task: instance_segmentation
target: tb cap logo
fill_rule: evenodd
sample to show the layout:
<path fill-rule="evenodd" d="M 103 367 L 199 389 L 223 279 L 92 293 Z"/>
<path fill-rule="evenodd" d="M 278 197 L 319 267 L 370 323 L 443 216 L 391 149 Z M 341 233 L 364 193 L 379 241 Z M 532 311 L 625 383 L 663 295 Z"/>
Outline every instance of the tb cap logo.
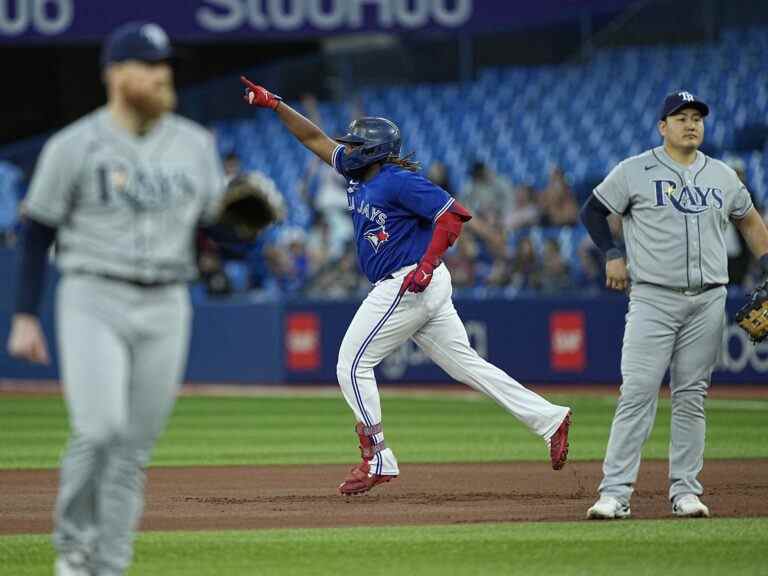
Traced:
<path fill-rule="evenodd" d="M 156 49 L 167 49 L 169 45 L 169 39 L 164 30 L 154 23 L 148 23 L 141 27 L 140 32 Z"/>

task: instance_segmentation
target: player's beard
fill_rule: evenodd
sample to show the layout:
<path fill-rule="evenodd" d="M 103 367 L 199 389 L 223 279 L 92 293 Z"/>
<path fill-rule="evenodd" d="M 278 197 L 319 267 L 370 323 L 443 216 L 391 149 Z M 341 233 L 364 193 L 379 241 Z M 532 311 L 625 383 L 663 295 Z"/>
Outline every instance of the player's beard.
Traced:
<path fill-rule="evenodd" d="M 148 119 L 156 119 L 166 113 L 174 110 L 176 106 L 176 94 L 172 83 L 167 83 L 163 82 L 150 86 L 132 86 L 129 84 L 125 86 L 124 95 L 126 103 L 142 116 Z"/>

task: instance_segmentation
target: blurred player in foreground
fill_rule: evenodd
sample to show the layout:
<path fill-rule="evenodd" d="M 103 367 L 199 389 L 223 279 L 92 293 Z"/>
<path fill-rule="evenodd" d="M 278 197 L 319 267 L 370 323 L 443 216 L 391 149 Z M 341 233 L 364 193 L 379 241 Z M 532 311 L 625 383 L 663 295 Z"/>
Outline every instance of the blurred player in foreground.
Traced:
<path fill-rule="evenodd" d="M 192 314 L 186 283 L 196 276 L 194 239 L 199 224 L 227 233 L 230 238 L 248 240 L 254 232 L 240 216 L 248 210 L 254 184 L 245 178 L 227 188 L 213 139 L 205 128 L 171 113 L 177 101 L 170 67 L 171 47 L 164 30 L 152 23 L 129 23 L 117 29 L 104 44 L 102 62 L 109 103 L 57 133 L 45 145 L 23 206 L 25 229 L 21 248 L 16 307 L 7 349 L 12 356 L 39 363 L 49 363 L 47 346 L 38 318 L 47 253 L 55 239 L 58 268 L 63 273 L 57 289 L 56 326 L 63 387 L 72 433 L 61 466 L 54 535 L 57 576 L 114 576 L 124 574 L 132 559 L 133 535 L 142 513 L 145 475 L 152 448 L 173 407 L 186 364 Z"/>

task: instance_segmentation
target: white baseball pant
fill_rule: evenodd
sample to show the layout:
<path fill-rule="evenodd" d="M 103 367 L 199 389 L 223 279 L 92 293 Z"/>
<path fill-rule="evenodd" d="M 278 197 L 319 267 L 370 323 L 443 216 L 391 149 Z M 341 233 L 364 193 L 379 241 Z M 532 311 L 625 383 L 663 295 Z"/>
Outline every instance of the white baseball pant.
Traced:
<path fill-rule="evenodd" d="M 380 424 L 382 418 L 380 400 L 373 368 L 410 337 L 439 366 L 453 378 L 487 395 L 522 422 L 533 432 L 547 439 L 553 435 L 569 411 L 568 407 L 555 405 L 523 386 L 503 371 L 482 358 L 471 346 L 464 326 L 453 305 L 451 277 L 447 267 L 442 265 L 435 269 L 431 285 L 422 293 L 399 293 L 404 276 L 416 266 L 409 266 L 399 270 L 390 278 L 377 283 L 358 309 L 341 344 L 337 367 L 337 376 L 344 396 L 358 420 L 368 426 Z M 385 448 L 370 461 L 373 474 L 399 475 L 398 465 L 391 448 Z M 376 444 L 384 441 L 383 431 L 373 437 Z"/>

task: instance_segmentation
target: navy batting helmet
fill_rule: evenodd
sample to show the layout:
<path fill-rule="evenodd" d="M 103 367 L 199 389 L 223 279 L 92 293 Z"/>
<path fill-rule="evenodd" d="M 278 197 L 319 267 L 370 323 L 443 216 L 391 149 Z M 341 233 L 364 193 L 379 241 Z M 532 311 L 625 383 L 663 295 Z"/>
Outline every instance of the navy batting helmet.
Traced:
<path fill-rule="evenodd" d="M 347 134 L 334 139 L 339 142 L 349 144 L 355 147 L 350 154 L 345 154 L 342 159 L 343 168 L 345 172 L 355 171 L 392 156 L 398 156 L 401 149 L 401 139 L 400 130 L 394 122 L 385 118 L 377 117 L 363 117 L 352 122 L 349 126 Z"/>

